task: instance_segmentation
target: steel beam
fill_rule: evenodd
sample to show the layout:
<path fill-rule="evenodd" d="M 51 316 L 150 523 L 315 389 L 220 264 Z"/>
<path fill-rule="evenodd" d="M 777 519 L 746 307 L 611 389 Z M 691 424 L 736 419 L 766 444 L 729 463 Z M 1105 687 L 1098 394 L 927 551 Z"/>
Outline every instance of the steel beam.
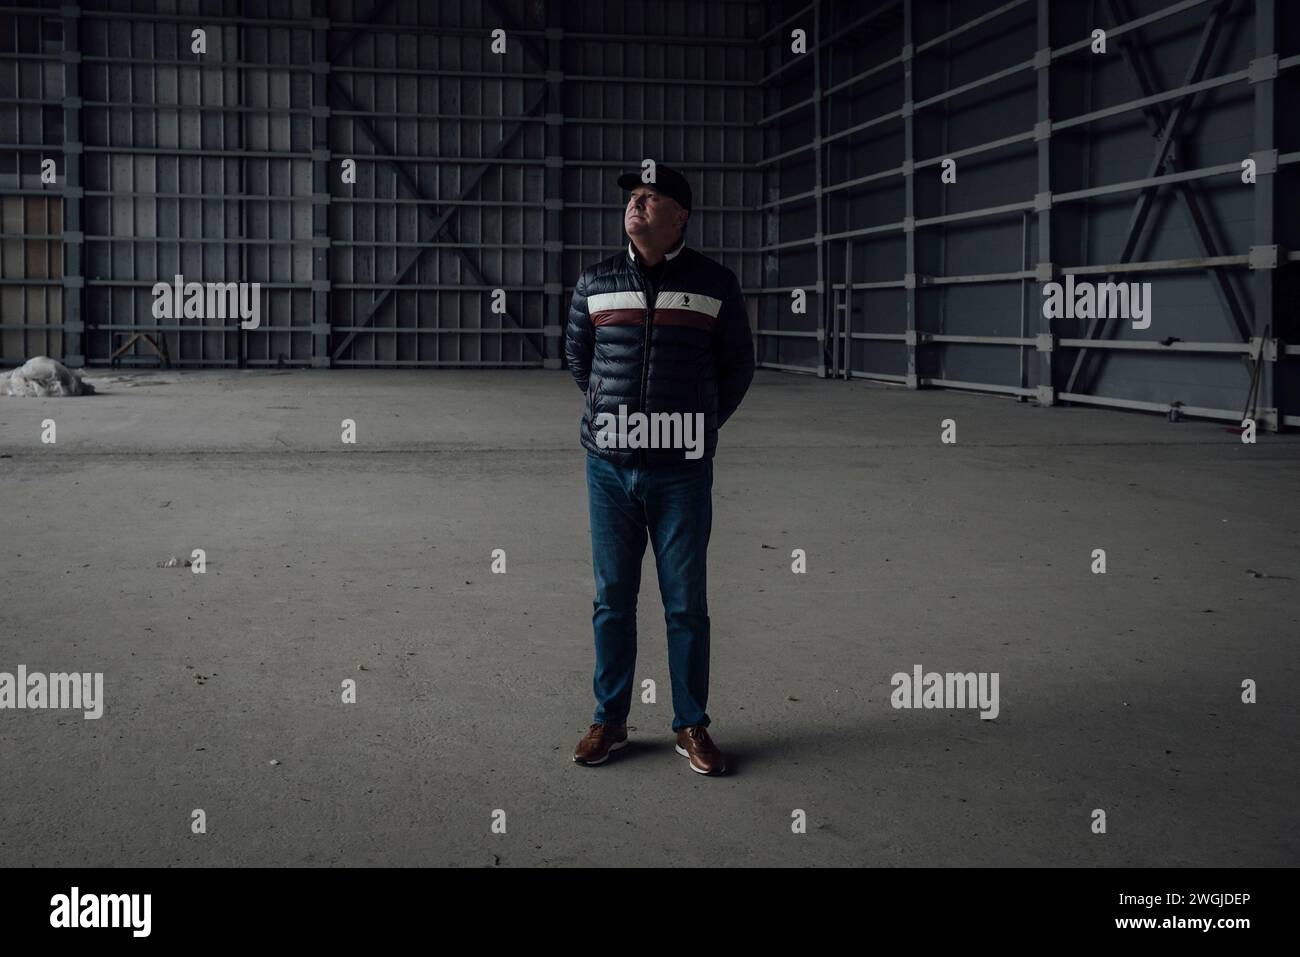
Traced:
<path fill-rule="evenodd" d="M 916 205 L 914 161 L 916 152 L 914 108 L 914 53 L 915 7 L 914 0 L 903 0 L 902 55 L 903 62 L 904 188 L 905 224 L 911 224 L 911 229 L 904 225 L 905 255 L 904 299 L 905 305 L 906 357 L 906 383 L 911 390 L 921 388 L 917 359 L 918 289 L 915 280 L 917 269 L 915 220 Z"/>
<path fill-rule="evenodd" d="M 1277 82 L 1274 76 L 1254 81 L 1254 153 L 1274 150 L 1277 146 L 1276 109 Z M 1276 173 L 1260 173 L 1252 187 L 1254 199 L 1254 246 L 1264 248 L 1276 245 Z M 1267 339 L 1273 324 L 1276 290 L 1276 268 L 1259 268 L 1254 270 L 1254 292 L 1252 336 Z M 1276 374 L 1278 362 L 1265 360 L 1261 355 L 1255 403 L 1260 409 L 1261 424 L 1270 431 L 1277 432 L 1282 426 L 1279 406 L 1281 394 Z M 1278 16 L 1276 0 L 1256 0 L 1254 32 L 1256 62 L 1277 56 L 1276 31 Z"/>
<path fill-rule="evenodd" d="M 311 121 L 313 152 L 312 175 L 312 227 L 313 241 L 323 241 L 324 245 L 314 245 L 312 252 L 311 335 L 311 366 L 328 368 L 330 364 L 331 317 L 330 268 L 330 203 L 332 168 L 329 146 L 330 103 L 329 96 L 329 0 L 312 0 L 312 117 Z"/>
<path fill-rule="evenodd" d="M 1037 0 L 1036 35 L 1036 125 L 1038 129 L 1047 129 L 1047 135 L 1037 140 L 1037 190 L 1040 195 L 1050 196 L 1052 187 L 1051 140 L 1051 92 L 1050 73 L 1051 53 L 1050 0 Z M 1052 212 L 1050 204 L 1037 210 L 1037 265 L 1039 281 L 1045 282 L 1053 280 L 1052 249 Z M 1037 351 L 1036 395 L 1040 405 L 1049 406 L 1056 403 L 1053 350 Z M 1038 334 L 1050 337 L 1053 332 L 1050 319 L 1036 309 Z"/>
<path fill-rule="evenodd" d="M 563 331 L 567 318 L 563 294 L 564 142 L 562 124 L 564 119 L 563 76 L 564 65 L 563 16 L 557 3 L 545 4 L 544 14 L 547 31 L 545 68 L 548 76 L 546 120 L 544 156 L 559 158 L 556 165 L 547 165 L 544 172 L 543 255 L 543 276 L 548 289 L 544 296 L 543 327 L 546 332 L 543 338 L 543 367 L 557 370 L 564 365 Z"/>
<path fill-rule="evenodd" d="M 85 363 L 84 175 L 83 154 L 80 12 L 79 3 L 62 7 L 64 45 L 62 55 L 64 80 L 63 113 L 63 138 L 62 245 L 64 255 L 61 281 L 64 312 L 62 330 L 62 360 L 68 367 L 83 367 Z"/>
<path fill-rule="evenodd" d="M 829 364 L 829 352 L 826 337 L 831 324 L 833 298 L 829 287 L 830 277 L 825 237 L 826 225 L 826 201 L 823 193 L 825 156 L 821 142 L 824 109 L 822 93 L 821 43 L 823 11 L 822 0 L 814 0 L 813 7 L 814 38 L 813 59 L 814 154 L 815 246 L 817 288 L 817 312 L 820 347 L 819 352 L 819 376 L 826 377 Z"/>
<path fill-rule="evenodd" d="M 1167 166 L 1174 175 L 1179 172 L 1171 151 L 1183 119 L 1191 109 L 1196 90 L 1192 90 L 1175 102 L 1166 116 L 1161 116 L 1156 105 L 1144 110 L 1149 124 L 1158 135 L 1146 178 L 1154 178 Z M 1231 4 L 1225 0 L 1216 0 L 1206 20 L 1181 86 L 1188 88 L 1199 82 L 1206 69 L 1222 27 L 1222 20 Z M 1140 194 L 1131 215 L 1118 262 L 1129 263 L 1135 256 L 1159 189 L 1153 185 Z M 1150 97 L 1154 91 L 1154 82 L 1144 60 L 1126 36 L 1119 41 L 1122 55 L 1132 69 L 1145 96 Z M 1089 391 L 1080 380 L 1084 377 L 1090 353 L 1085 347 L 1076 354 L 1065 388 L 1067 392 Z M 1112 320 L 1092 317 L 1083 338 L 1088 340 L 1108 338 Z M 1198 218 L 1193 213 L 1195 231 L 1201 245 L 1201 256 L 1213 256 L 1213 239 L 1209 236 L 1207 224 L 1196 222 Z M 1233 309 L 1236 304 L 1235 296 L 1221 274 L 1215 273 L 1226 288 L 1226 293 L 1221 289 L 1230 318 L 1238 318 L 1241 333 L 1248 335 L 1241 318 Z M 1126 13 L 1121 0 L 1108 0 L 1112 17 L 1118 24 L 1126 21 Z M 1189 199 L 1190 188 L 1186 182 L 1178 182 L 1177 188 L 1184 205 L 1190 208 L 1195 199 Z M 1102 353 L 1094 366 L 1092 380 L 1096 380 L 1107 353 Z M 1114 281 L 1114 275 L 1109 275 L 1106 281 Z"/>
<path fill-rule="evenodd" d="M 845 334 L 845 340 L 843 356 L 843 376 L 846 380 L 851 379 L 853 370 L 853 297 L 854 285 L 852 280 L 853 270 L 854 244 L 851 239 L 846 241 L 845 248 L 844 316 L 843 323 Z"/>
<path fill-rule="evenodd" d="M 375 299 L 365 317 L 356 326 L 332 351 L 332 357 L 337 360 L 359 333 L 359 329 L 369 325 L 389 298 L 411 273 L 426 250 L 422 248 L 416 251 L 398 272 L 384 292 Z M 423 192 L 418 183 L 402 163 L 390 158 L 395 152 L 373 127 L 358 117 L 353 122 L 381 154 L 375 157 L 393 167 L 406 187 L 418 198 L 435 202 Z M 431 241 L 444 231 L 444 227 L 457 212 L 457 207 L 450 207 L 440 215 L 435 216 L 431 210 L 422 205 L 420 211 L 433 219 L 432 228 L 423 242 Z M 488 158 L 499 155 L 525 125 L 516 118 L 496 145 L 488 154 Z M 457 199 L 463 199 L 474 189 L 490 167 L 486 162 L 474 173 L 469 176 Z M 352 109 L 358 108 L 350 94 L 335 77 L 330 76 L 337 96 Z M 478 267 L 460 248 L 454 250 L 472 274 L 484 281 Z M 547 92 L 544 87 L 523 115 L 530 116 L 545 102 Z M 522 325 L 508 311 L 503 317 L 522 329 Z M 534 344 L 540 359 L 543 351 Z M 543 330 L 532 330 L 540 336 Z"/>

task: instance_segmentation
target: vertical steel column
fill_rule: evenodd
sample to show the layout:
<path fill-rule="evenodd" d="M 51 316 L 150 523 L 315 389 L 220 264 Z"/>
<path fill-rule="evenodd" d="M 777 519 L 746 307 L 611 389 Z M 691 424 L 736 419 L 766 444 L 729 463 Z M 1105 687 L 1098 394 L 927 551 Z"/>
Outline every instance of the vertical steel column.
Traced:
<path fill-rule="evenodd" d="M 828 343 L 824 353 L 829 353 L 830 365 L 828 377 L 832 379 L 838 377 L 840 359 L 841 305 L 834 289 L 836 272 L 839 268 L 836 252 L 843 244 L 828 240 L 823 244 L 826 298 L 828 305 Z M 828 89 L 835 86 L 833 52 L 827 47 L 825 84 Z M 823 171 L 823 183 L 830 178 L 832 167 L 830 156 L 831 149 L 828 144 L 824 148 L 823 159 L 819 166 Z M 832 126 L 831 117 L 825 114 L 823 126 L 828 130 Z M 819 88 L 822 83 L 822 72 L 819 68 L 817 81 Z M 828 210 L 827 221 L 823 226 L 823 232 L 830 228 Z M 818 135 L 820 142 L 821 132 L 819 128 Z M 828 27 L 827 34 L 832 31 Z"/>
<path fill-rule="evenodd" d="M 311 367 L 329 368 L 331 364 L 330 226 L 331 161 L 329 138 L 330 111 L 329 102 L 329 0 L 312 0 L 311 122 L 312 126 L 312 208 Z"/>
<path fill-rule="evenodd" d="M 854 242 L 850 237 L 845 244 L 845 265 L 844 270 L 845 280 L 844 313 L 843 323 L 844 333 L 843 366 L 845 380 L 851 380 L 853 376 L 853 326 L 852 322 L 853 310 L 853 274 Z"/>
<path fill-rule="evenodd" d="M 763 244 L 770 248 L 764 255 L 764 284 L 766 289 L 776 289 L 781 282 L 780 254 L 773 248 L 780 238 L 780 206 L 773 205 L 768 208 L 763 219 Z M 782 311 L 791 300 L 788 295 L 782 300 L 778 295 L 768 294 L 760 299 L 758 327 L 762 329 L 780 329 Z M 764 202 L 774 203 L 780 199 L 780 164 L 770 164 L 761 173 Z M 780 151 L 781 145 L 779 124 L 770 124 L 761 131 L 764 157 Z M 766 85 L 760 92 L 764 115 L 769 115 L 780 102 L 780 91 Z M 769 337 L 756 334 L 756 364 L 761 367 L 767 352 L 766 345 Z M 771 2 L 764 5 L 764 35 L 773 19 Z M 767 57 L 759 57 L 760 73 L 767 68 Z M 780 49 L 780 37 L 778 33 L 777 42 Z"/>
<path fill-rule="evenodd" d="M 1273 355 L 1268 339 L 1276 339 L 1278 332 L 1274 319 L 1276 269 L 1280 260 L 1275 231 L 1276 205 L 1276 81 L 1278 70 L 1276 43 L 1277 10 L 1275 0 L 1255 0 L 1255 58 L 1249 67 L 1254 91 L 1254 145 L 1257 174 L 1254 190 L 1254 244 L 1251 249 L 1254 297 L 1252 338 L 1260 339 L 1257 395 L 1258 421 L 1271 432 L 1279 431 L 1281 425 L 1279 411 L 1280 394 L 1276 377 L 1276 361 L 1266 360 L 1265 354 Z"/>
<path fill-rule="evenodd" d="M 65 4 L 61 10 L 64 42 L 62 55 L 64 78 L 63 105 L 63 138 L 62 245 L 64 255 L 62 276 L 63 320 L 62 362 L 69 367 L 83 367 L 85 363 L 84 336 L 84 182 L 83 159 L 80 12 L 79 4 Z"/>
<path fill-rule="evenodd" d="M 1050 115 L 1051 111 L 1050 63 L 1051 59 L 1050 0 L 1037 0 L 1035 69 L 1037 86 L 1037 119 L 1035 129 L 1037 148 L 1037 175 L 1038 191 L 1036 198 L 1038 254 L 1035 279 L 1042 284 L 1054 280 L 1054 267 L 1052 259 Z M 1053 357 L 1050 320 L 1038 309 L 1039 368 L 1037 386 L 1037 398 L 1041 406 L 1055 405 Z M 1035 303 L 1038 297 L 1030 297 Z"/>
<path fill-rule="evenodd" d="M 831 303 L 830 325 L 828 329 L 830 361 L 828 377 L 834 379 L 838 377 L 840 364 L 841 313 L 843 309 L 842 297 L 835 291 L 833 257 L 834 244 L 828 247 L 828 257 L 827 296 Z"/>
<path fill-rule="evenodd" d="M 542 357 L 543 369 L 561 369 L 563 351 L 562 334 L 566 320 L 563 299 L 563 211 L 564 207 L 563 74 L 563 18 L 558 4 L 543 1 L 546 44 L 546 85 L 545 142 L 543 238 L 544 266 L 543 352 Z"/>
<path fill-rule="evenodd" d="M 253 281 L 249 259 L 249 191 L 247 114 L 244 109 L 248 104 L 247 87 L 247 70 L 238 65 L 232 69 L 223 65 L 221 72 L 222 82 L 221 105 L 225 108 L 229 103 L 229 80 L 233 79 L 237 112 L 236 134 L 238 143 L 238 156 L 237 163 L 239 192 L 235 200 L 237 204 L 239 278 L 245 282 Z M 240 323 L 232 327 L 237 348 L 234 366 L 241 369 L 248 368 L 250 330 L 245 330 Z M 240 0 L 239 7 L 240 20 L 234 25 L 235 39 L 235 61 L 241 65 L 245 60 L 245 1 Z M 226 44 L 229 34 L 222 29 L 222 58 L 228 60 Z M 263 280 L 270 286 L 271 277 L 268 258 L 268 270 Z M 224 203 L 222 209 L 223 231 L 227 229 Z M 268 288 L 265 303 L 269 305 L 272 289 Z M 229 148 L 223 128 L 223 147 Z M 199 169 L 203 168 L 203 158 L 198 158 Z M 206 262 L 203 279 L 208 279 Z M 269 323 L 271 310 L 267 308 L 267 319 Z M 223 344 L 223 359 L 228 358 Z M 200 149 L 202 136 L 200 132 Z"/>
<path fill-rule="evenodd" d="M 903 0 L 903 16 L 901 57 L 903 70 L 903 98 L 902 111 L 904 130 L 904 230 L 905 252 L 904 296 L 905 306 L 905 329 L 907 357 L 906 384 L 909 389 L 919 389 L 919 377 L 917 361 L 918 297 L 915 218 L 916 214 L 914 164 L 915 160 L 914 91 L 914 0 Z"/>
<path fill-rule="evenodd" d="M 1019 270 L 1026 271 L 1031 268 L 1031 252 L 1029 244 L 1029 222 L 1030 214 L 1024 210 L 1021 214 L 1022 228 Z M 1023 277 L 1017 283 L 1019 295 L 1019 337 L 1024 340 L 1028 333 L 1027 325 L 1026 298 L 1029 285 Z M 1025 345 L 1017 345 L 1018 367 L 1018 387 L 1023 390 L 1027 387 Z M 1018 394 L 1016 398 L 1018 403 L 1026 401 L 1026 395 Z"/>
<path fill-rule="evenodd" d="M 815 245 L 816 257 L 816 291 L 818 299 L 818 376 L 825 378 L 828 374 L 826 341 L 831 318 L 832 300 L 826 253 L 824 246 L 825 220 L 825 204 L 823 194 L 822 102 L 821 69 L 822 28 L 821 17 L 821 0 L 814 0 L 814 53 L 813 74 L 814 136 L 813 140 L 815 169 L 813 194 L 816 207 Z"/>

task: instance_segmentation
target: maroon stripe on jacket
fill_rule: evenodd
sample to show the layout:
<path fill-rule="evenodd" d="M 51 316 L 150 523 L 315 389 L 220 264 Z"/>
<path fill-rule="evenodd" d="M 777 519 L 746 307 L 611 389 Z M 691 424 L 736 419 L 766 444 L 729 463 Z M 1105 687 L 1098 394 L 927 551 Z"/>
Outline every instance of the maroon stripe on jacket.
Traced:
<path fill-rule="evenodd" d="M 624 308 L 626 309 L 601 310 L 591 314 L 591 321 L 593 326 L 612 325 L 639 325 L 644 321 L 645 311 L 639 308 Z"/>

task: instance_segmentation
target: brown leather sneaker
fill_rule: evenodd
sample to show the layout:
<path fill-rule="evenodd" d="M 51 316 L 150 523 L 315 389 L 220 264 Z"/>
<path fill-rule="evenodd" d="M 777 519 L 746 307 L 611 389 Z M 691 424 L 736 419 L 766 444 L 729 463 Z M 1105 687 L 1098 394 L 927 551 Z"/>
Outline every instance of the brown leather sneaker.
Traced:
<path fill-rule="evenodd" d="M 679 754 L 688 757 L 692 770 L 705 775 L 719 775 L 725 771 L 725 760 L 723 755 L 710 738 L 705 727 L 696 725 L 678 731 L 676 749 Z"/>
<path fill-rule="evenodd" d="M 605 724 L 593 723 L 586 734 L 578 744 L 573 757 L 574 762 L 589 766 L 599 765 L 607 760 L 611 752 L 627 745 L 628 738 L 625 724 Z"/>

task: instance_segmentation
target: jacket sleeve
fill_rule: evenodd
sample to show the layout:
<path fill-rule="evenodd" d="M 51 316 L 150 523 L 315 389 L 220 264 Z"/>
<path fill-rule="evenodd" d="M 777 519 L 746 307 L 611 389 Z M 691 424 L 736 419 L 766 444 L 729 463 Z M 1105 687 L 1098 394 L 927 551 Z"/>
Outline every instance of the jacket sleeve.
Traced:
<path fill-rule="evenodd" d="M 755 371 L 754 347 L 742 291 L 733 273 L 728 293 L 719 312 L 719 321 L 714 343 L 715 369 L 719 385 L 718 408 L 718 423 L 719 429 L 738 408 L 750 385 Z"/>
<path fill-rule="evenodd" d="M 587 389 L 594 348 L 594 335 L 587 304 L 588 275 L 585 270 L 580 276 L 575 287 L 568 315 L 565 337 L 565 351 L 568 367 L 579 388 L 585 393 Z"/>

